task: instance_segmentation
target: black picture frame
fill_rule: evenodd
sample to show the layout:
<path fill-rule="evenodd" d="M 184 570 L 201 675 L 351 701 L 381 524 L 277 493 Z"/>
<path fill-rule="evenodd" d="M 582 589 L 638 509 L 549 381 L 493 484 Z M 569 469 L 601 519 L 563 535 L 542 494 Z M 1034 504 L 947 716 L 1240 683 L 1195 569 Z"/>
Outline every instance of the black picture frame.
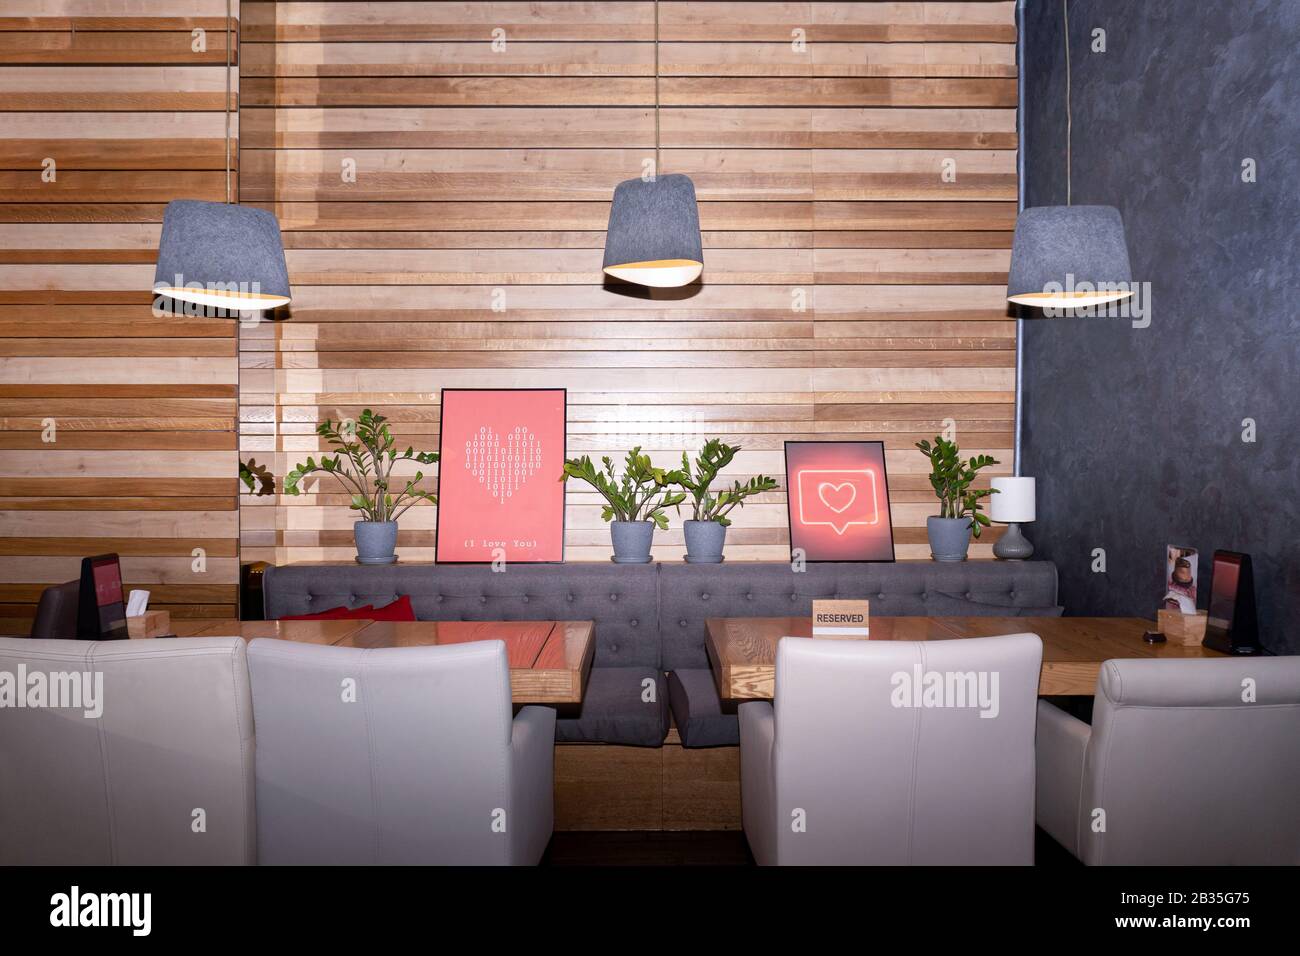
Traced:
<path fill-rule="evenodd" d="M 791 563 L 795 560 L 794 526 L 792 520 L 792 499 L 789 460 L 790 445 L 816 445 L 823 444 L 879 446 L 885 517 L 888 528 L 889 548 L 889 558 L 868 557 L 859 559 L 849 558 L 815 558 L 805 555 L 803 560 L 807 563 L 829 564 L 896 563 L 896 545 L 892 521 L 892 507 L 889 497 L 886 453 L 883 440 L 835 440 L 821 441 L 785 440 L 783 449 L 786 489 L 787 521 Z"/>

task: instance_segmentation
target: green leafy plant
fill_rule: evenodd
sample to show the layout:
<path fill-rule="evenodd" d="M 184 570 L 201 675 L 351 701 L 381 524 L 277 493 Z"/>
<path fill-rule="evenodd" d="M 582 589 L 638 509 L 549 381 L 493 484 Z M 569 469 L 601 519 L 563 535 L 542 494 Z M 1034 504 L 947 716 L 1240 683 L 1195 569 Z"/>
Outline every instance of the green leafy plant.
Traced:
<path fill-rule="evenodd" d="M 979 538 L 982 527 L 990 524 L 989 518 L 982 513 L 982 500 L 995 492 L 991 489 L 970 489 L 980 469 L 1001 463 L 990 456 L 980 455 L 963 462 L 956 443 L 936 436 L 934 444 L 924 440 L 916 443 L 916 447 L 929 458 L 931 466 L 930 482 L 940 502 L 940 518 L 970 518 L 974 537 Z"/>
<path fill-rule="evenodd" d="M 411 447 L 399 453 L 385 417 L 365 408 L 358 420 L 334 422 L 328 419 L 316 427 L 316 433 L 339 451 L 316 461 L 313 456 L 292 469 L 284 478 L 283 486 L 285 494 L 298 495 L 300 482 L 308 475 L 323 473 L 334 476 L 351 494 L 351 508 L 362 513 L 364 520 L 375 522 L 393 521 L 413 505 L 421 501 L 437 504 L 437 496 L 416 487 L 425 475 L 419 471 L 393 496 L 391 473 L 396 462 L 409 460 L 424 464 L 436 463 L 440 458 L 437 453 L 417 452 Z"/>
<path fill-rule="evenodd" d="M 653 465 L 648 455 L 641 455 L 641 447 L 637 446 L 627 453 L 622 476 L 616 475 L 614 462 L 607 456 L 602 458 L 604 469 L 598 469 L 587 455 L 574 459 L 566 459 L 560 480 L 566 482 L 571 478 L 582 480 L 597 490 L 606 501 L 602 511 L 604 521 L 652 521 L 661 529 L 668 528 L 668 519 L 663 509 L 677 505 L 686 498 L 685 492 L 672 492 L 672 473 Z"/>
<path fill-rule="evenodd" d="M 687 453 L 683 452 L 681 469 L 670 474 L 670 479 L 683 488 L 692 499 L 694 521 L 715 521 L 724 526 L 732 524 L 727 514 L 736 507 L 743 505 L 746 498 L 779 488 L 777 481 L 771 477 L 760 475 L 752 477 L 744 485 L 736 480 L 731 488 L 724 488 L 715 494 L 709 490 L 721 470 L 730 464 L 741 447 L 728 445 L 715 438 L 707 441 L 694 461 L 694 469 Z"/>

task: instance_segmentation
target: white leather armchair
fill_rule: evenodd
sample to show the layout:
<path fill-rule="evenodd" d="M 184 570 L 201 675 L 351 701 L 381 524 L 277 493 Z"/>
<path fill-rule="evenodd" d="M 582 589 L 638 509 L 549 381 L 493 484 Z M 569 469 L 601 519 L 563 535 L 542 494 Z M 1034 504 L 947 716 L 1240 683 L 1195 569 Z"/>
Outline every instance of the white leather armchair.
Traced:
<path fill-rule="evenodd" d="M 1300 863 L 1300 657 L 1210 660 L 1113 660 L 1105 662 L 1098 679 L 1091 727 L 1043 700 L 1038 707 L 1037 823 L 1085 864 L 1210 865 Z"/>
<path fill-rule="evenodd" d="M 1034 724 L 1042 646 L 1035 634 L 933 642 L 782 639 L 777 647 L 775 703 L 751 702 L 740 706 L 743 827 L 759 864 L 1032 864 L 1034 839 Z M 939 690 L 926 692 L 927 675 L 937 675 Z"/>
<path fill-rule="evenodd" d="M 5 706 L 0 712 L 0 865 L 126 865 L 251 864 L 255 860 L 253 784 L 254 736 L 244 641 L 237 637 L 104 642 L 0 638 L 0 671 L 12 677 L 30 705 L 36 684 L 59 685 L 58 702 L 47 696 L 45 706 Z"/>
<path fill-rule="evenodd" d="M 490 641 L 444 646 L 367 649 L 343 648 L 261 639 L 251 642 L 248 653 L 258 737 L 256 776 L 259 863 L 270 864 L 537 864 L 547 846 L 553 828 L 553 763 L 555 711 L 542 707 L 524 707 L 512 721 L 509 670 L 503 641 Z"/>

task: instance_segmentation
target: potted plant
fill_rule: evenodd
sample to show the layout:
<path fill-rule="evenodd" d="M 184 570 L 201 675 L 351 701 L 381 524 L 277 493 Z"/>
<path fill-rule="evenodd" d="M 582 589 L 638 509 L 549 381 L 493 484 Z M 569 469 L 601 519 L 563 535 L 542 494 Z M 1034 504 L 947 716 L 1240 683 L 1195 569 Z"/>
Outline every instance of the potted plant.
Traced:
<path fill-rule="evenodd" d="M 321 473 L 332 475 L 351 493 L 351 508 L 363 516 L 353 524 L 358 564 L 390 564 L 396 561 L 397 519 L 411 506 L 421 501 L 437 504 L 437 496 L 416 487 L 425 475 L 420 471 L 407 480 L 395 496 L 392 492 L 392 470 L 397 462 L 410 460 L 423 464 L 437 463 L 439 454 L 414 451 L 413 446 L 399 453 L 385 417 L 365 408 L 357 422 L 341 421 L 337 424 L 328 419 L 316 427 L 317 434 L 338 451 L 317 461 L 311 456 L 284 476 L 284 493 L 298 496 L 300 482 L 305 476 Z"/>
<path fill-rule="evenodd" d="M 664 509 L 678 504 L 686 497 L 684 492 L 673 492 L 671 474 L 653 465 L 648 455 L 642 455 L 639 445 L 627 454 L 622 477 L 616 476 L 613 460 L 603 456 L 603 470 L 597 469 L 588 456 L 565 460 L 561 482 L 576 477 L 594 487 L 606 501 L 601 514 L 604 521 L 610 522 L 615 563 L 647 563 L 651 560 L 650 547 L 655 527 L 666 529 L 669 522 Z"/>
<path fill-rule="evenodd" d="M 683 524 L 687 553 L 684 559 L 690 563 L 720 563 L 722 559 L 727 527 L 732 523 L 728 515 L 735 507 L 743 506 L 745 499 L 760 493 L 774 490 L 779 486 L 775 479 L 761 475 L 752 477 L 744 485 L 736 480 L 731 488 L 712 493 L 710 487 L 721 470 L 731 463 L 740 447 L 727 445 L 718 439 L 709 439 L 696 457 L 693 468 L 687 453 L 683 452 L 681 469 L 671 474 L 672 479 L 688 493 L 693 503 L 693 516 Z"/>
<path fill-rule="evenodd" d="M 966 559 L 972 532 L 977 540 L 983 527 L 989 525 L 989 519 L 982 511 L 981 500 L 994 493 L 992 489 L 971 490 L 970 486 L 981 468 L 1000 463 L 988 455 L 975 456 L 963 463 L 956 443 L 936 436 L 933 446 L 925 440 L 916 443 L 916 447 L 929 458 L 931 466 L 929 480 L 940 502 L 940 515 L 927 517 L 927 534 L 934 560 L 944 562 L 958 562 Z"/>

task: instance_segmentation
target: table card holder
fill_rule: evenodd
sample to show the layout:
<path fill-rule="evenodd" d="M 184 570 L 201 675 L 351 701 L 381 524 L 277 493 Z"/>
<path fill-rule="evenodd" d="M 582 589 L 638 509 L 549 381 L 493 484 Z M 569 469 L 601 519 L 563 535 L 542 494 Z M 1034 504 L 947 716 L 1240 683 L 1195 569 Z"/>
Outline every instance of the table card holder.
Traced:
<path fill-rule="evenodd" d="M 844 639 L 864 639 L 869 637 L 869 600 L 814 600 L 812 608 L 812 637 L 817 638 Z"/>

